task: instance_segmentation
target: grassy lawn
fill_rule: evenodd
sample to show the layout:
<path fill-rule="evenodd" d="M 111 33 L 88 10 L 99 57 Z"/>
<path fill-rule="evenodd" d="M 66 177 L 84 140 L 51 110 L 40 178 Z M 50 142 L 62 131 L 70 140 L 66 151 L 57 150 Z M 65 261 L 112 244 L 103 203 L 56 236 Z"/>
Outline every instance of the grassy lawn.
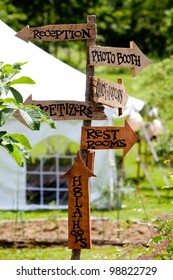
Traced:
<path fill-rule="evenodd" d="M 42 248 L 35 248 L 15 249 L 17 248 L 11 249 L 6 249 L 0 248 L 0 253 L 1 259 L 6 260 L 70 260 L 71 256 L 71 250 L 66 247 L 56 247 L 54 248 L 48 248 L 50 249 Z M 81 256 L 81 260 L 111 260 L 117 259 L 120 252 L 120 249 L 117 247 L 106 247 L 106 249 L 101 247 L 94 247 L 90 250 L 82 250 Z"/>

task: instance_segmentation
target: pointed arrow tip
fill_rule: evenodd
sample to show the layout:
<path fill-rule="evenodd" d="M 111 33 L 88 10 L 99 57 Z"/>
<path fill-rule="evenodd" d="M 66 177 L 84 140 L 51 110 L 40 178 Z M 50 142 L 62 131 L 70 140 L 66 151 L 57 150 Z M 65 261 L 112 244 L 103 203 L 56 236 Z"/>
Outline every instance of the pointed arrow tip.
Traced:
<path fill-rule="evenodd" d="M 29 41 L 29 33 L 30 29 L 28 24 L 27 26 L 26 26 L 17 33 L 16 34 L 15 36 L 19 38 L 28 43 Z"/>
<path fill-rule="evenodd" d="M 72 166 L 71 167 L 64 175 L 60 176 L 60 178 L 67 178 L 73 174 L 74 170 L 76 173 L 76 170 L 80 171 L 84 176 L 84 174 L 88 177 L 92 177 L 90 176 L 96 177 L 96 176 L 85 164 L 81 156 L 79 151 L 78 150 L 76 158 Z"/>
<path fill-rule="evenodd" d="M 24 105 L 29 105 L 27 104 L 31 105 L 32 103 L 32 94 L 28 96 L 24 102 Z"/>
<path fill-rule="evenodd" d="M 140 63 L 141 65 L 137 67 L 138 66 L 133 67 L 132 70 L 132 75 L 133 77 L 137 76 L 138 73 L 141 72 L 141 71 L 152 63 L 152 61 L 146 57 L 143 53 L 138 47 L 133 40 L 132 42 L 131 40 L 130 44 L 130 48 L 134 50 L 135 54 L 138 54 L 136 55 L 140 56 Z"/>
<path fill-rule="evenodd" d="M 135 132 L 128 123 L 129 122 L 125 121 L 125 129 L 128 134 L 128 138 L 127 145 L 124 149 L 123 152 L 123 156 L 125 156 L 128 152 L 139 139 L 138 135 Z"/>

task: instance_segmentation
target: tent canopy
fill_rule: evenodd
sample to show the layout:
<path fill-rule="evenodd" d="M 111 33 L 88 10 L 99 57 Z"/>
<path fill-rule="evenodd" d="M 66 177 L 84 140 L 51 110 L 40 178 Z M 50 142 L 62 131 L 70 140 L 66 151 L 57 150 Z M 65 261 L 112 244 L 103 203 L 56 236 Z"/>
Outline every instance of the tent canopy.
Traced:
<path fill-rule="evenodd" d="M 34 80 L 36 84 L 31 86 L 24 86 L 20 85 L 22 94 L 25 98 L 32 94 L 33 98 L 37 98 L 37 100 L 77 100 L 81 101 L 85 100 L 85 75 L 79 71 L 73 68 L 59 60 L 55 58 L 32 43 L 31 42 L 27 43 L 23 41 L 15 36 L 16 32 L 13 30 L 0 20 L 0 32 L 1 36 L 0 53 L 0 61 L 6 63 L 12 64 L 18 62 L 27 62 L 27 64 L 23 66 L 23 69 L 20 74 L 28 76 Z"/>
<path fill-rule="evenodd" d="M 15 36 L 15 32 L 0 20 L 0 32 L 1 36 L 0 53 L 0 61 L 6 63 L 27 62 L 20 74 L 28 76 L 33 79 L 36 83 L 35 85 L 20 85 L 17 87 L 25 99 L 32 94 L 33 99 L 38 100 L 68 100 L 85 101 L 86 76 L 82 73 L 62 62 L 31 43 L 24 42 Z M 0 146 L 0 151 L 1 155 L 0 160 L 0 176 L 1 180 L 0 189 L 0 209 L 24 209 L 22 210 L 50 208 L 49 209 L 59 208 L 59 205 L 26 205 L 26 168 L 22 168 L 18 167 L 14 160 Z M 69 138 L 71 140 L 80 143 L 80 132 L 82 124 L 82 121 L 56 121 L 56 129 L 51 129 L 44 123 L 41 124 L 41 129 L 38 131 L 32 131 L 19 122 L 15 118 L 11 118 L 6 125 L 3 126 L 3 130 L 6 130 L 10 133 L 22 133 L 28 138 L 32 146 L 36 145 L 41 141 L 53 135 L 62 135 Z M 98 151 L 95 164 L 95 171 L 97 175 L 97 178 L 91 186 L 92 190 L 91 192 L 92 200 L 99 196 L 101 186 L 109 185 L 110 172 L 109 171 L 109 162 L 110 158 L 107 152 L 105 151 L 100 152 Z M 97 124 L 103 125 L 107 123 L 107 121 L 98 121 Z M 106 173 L 104 176 L 103 168 Z"/>

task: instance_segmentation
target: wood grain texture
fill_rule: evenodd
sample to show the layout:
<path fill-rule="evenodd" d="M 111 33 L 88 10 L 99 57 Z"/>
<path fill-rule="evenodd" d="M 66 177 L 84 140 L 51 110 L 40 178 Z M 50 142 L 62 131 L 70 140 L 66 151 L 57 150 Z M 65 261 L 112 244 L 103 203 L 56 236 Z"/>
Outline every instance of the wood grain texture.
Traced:
<path fill-rule="evenodd" d="M 16 34 L 16 38 L 17 37 L 27 42 L 34 40 L 55 41 L 79 40 L 86 40 L 91 39 L 96 37 L 96 24 L 94 23 L 89 24 L 85 23 L 87 24 L 73 24 L 53 25 L 49 25 L 37 27 L 31 27 L 28 25 L 26 26 Z"/>
<path fill-rule="evenodd" d="M 131 68 L 132 70 L 132 76 L 135 76 L 152 62 L 142 53 L 142 52 L 133 41 L 131 42 L 130 43 L 130 48 L 120 48 L 110 47 L 94 46 L 89 48 L 89 58 L 88 63 L 89 65 L 100 66 L 108 66 L 122 68 Z"/>
<path fill-rule="evenodd" d="M 128 98 L 128 96 L 125 87 L 123 83 L 115 83 L 98 78 L 94 77 L 90 77 L 91 97 L 92 98 L 91 101 L 96 102 L 98 102 L 110 107 L 117 108 L 124 108 L 127 102 Z"/>
<path fill-rule="evenodd" d="M 103 120 L 107 119 L 107 117 L 104 111 L 104 106 L 100 103 L 95 103 L 88 101 L 75 101 L 71 100 L 67 101 L 60 100 L 62 101 L 52 100 L 34 100 L 32 99 L 32 95 L 31 95 L 25 100 L 24 105 L 33 105 L 37 106 L 41 109 L 48 113 L 49 115 L 54 121 L 57 120 L 61 121 L 62 120 Z M 17 110 L 13 115 L 13 117 L 17 118 L 20 122 L 25 123 L 20 114 Z"/>
<path fill-rule="evenodd" d="M 80 152 L 78 152 L 76 159 L 74 163 L 68 172 L 64 174 L 61 178 L 68 178 L 68 249 L 91 249 L 91 236 L 90 213 L 90 200 L 89 181 L 89 177 L 95 176 L 93 172 L 86 166 L 81 157 Z"/>
<path fill-rule="evenodd" d="M 94 126 L 82 127 L 81 148 L 81 149 L 86 150 L 108 149 L 123 149 L 123 155 L 125 156 L 127 153 L 138 140 L 139 139 L 137 135 L 128 124 L 129 123 L 125 122 L 125 127 L 105 126 Z"/>

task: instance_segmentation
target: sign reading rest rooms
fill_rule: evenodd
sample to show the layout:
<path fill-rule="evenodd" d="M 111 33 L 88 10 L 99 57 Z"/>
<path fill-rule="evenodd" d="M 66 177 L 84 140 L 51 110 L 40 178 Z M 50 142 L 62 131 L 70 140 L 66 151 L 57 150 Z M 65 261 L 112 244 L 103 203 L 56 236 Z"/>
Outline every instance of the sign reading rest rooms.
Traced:
<path fill-rule="evenodd" d="M 125 123 L 125 127 L 105 126 L 101 127 L 97 126 L 98 127 L 92 126 L 84 126 L 82 127 L 81 148 L 83 150 L 87 150 L 106 149 L 123 149 L 123 153 L 125 157 L 126 154 L 139 139 L 137 135 L 132 129 L 126 121 Z"/>

